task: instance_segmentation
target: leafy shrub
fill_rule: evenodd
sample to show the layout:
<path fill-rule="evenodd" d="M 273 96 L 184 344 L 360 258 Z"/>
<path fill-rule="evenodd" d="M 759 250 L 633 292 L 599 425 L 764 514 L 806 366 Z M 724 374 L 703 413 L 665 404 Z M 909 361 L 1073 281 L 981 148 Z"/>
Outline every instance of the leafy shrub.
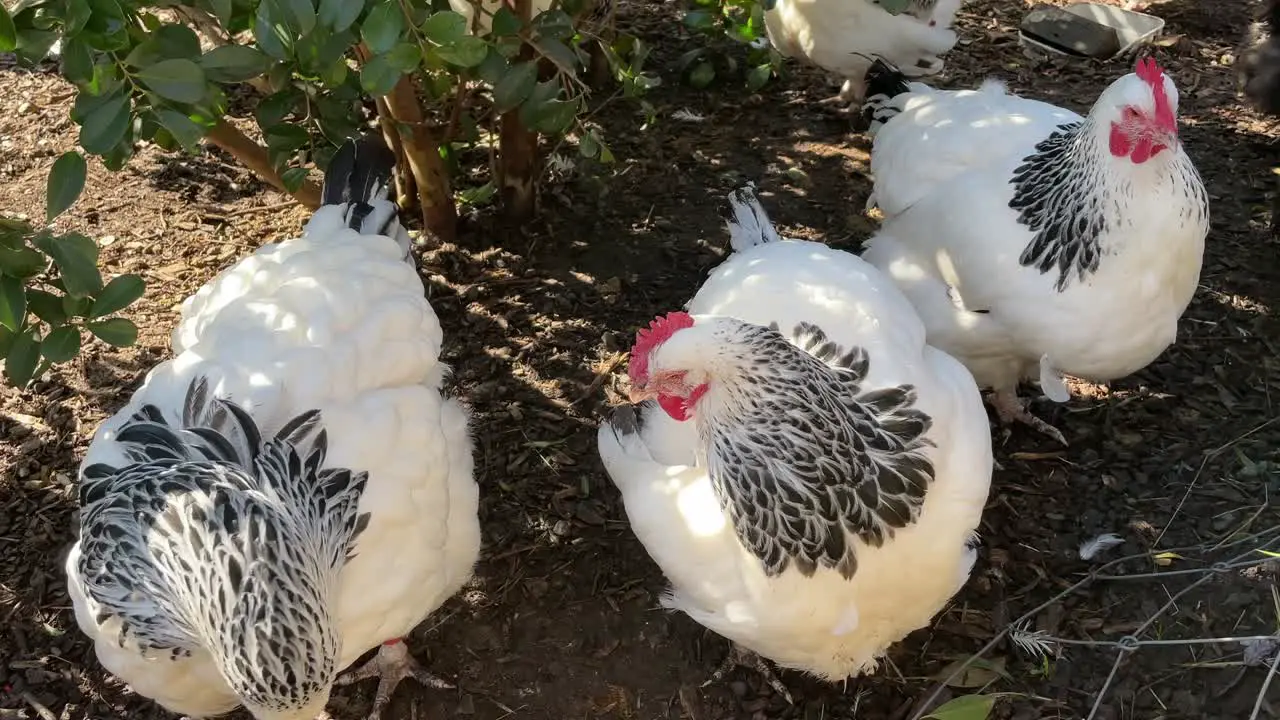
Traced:
<path fill-rule="evenodd" d="M 774 7 L 776 0 L 694 0 L 683 18 L 684 25 L 705 39 L 707 45 L 685 53 L 678 62 L 678 68 L 691 85 L 701 88 L 709 86 L 718 76 L 733 77 L 738 74 L 740 65 L 737 56 L 744 55 L 746 70 L 745 85 L 752 93 L 765 86 L 769 80 L 781 72 L 782 56 L 769 45 L 763 14 Z"/>
<path fill-rule="evenodd" d="M 582 78 L 589 40 L 598 39 L 598 26 L 587 29 L 588 0 L 570 0 L 534 16 L 531 0 L 485 12 L 490 32 L 473 35 L 464 17 L 439 0 L 20 0 L 9 13 L 0 6 L 0 51 L 15 50 L 24 62 L 38 62 L 59 39 L 62 74 L 80 90 L 71 117 L 80 127 L 79 145 L 115 170 L 127 163 L 138 141 L 149 140 L 165 148 L 194 150 L 203 138 L 227 151 L 264 179 L 310 206 L 318 205 L 318 189 L 307 180 L 311 163 L 323 168 L 338 145 L 375 115 L 389 144 L 402 161 L 398 184 L 402 206 L 417 199 L 427 229 L 442 239 L 452 238 L 456 216 L 454 183 L 466 170 L 459 159 L 466 150 L 498 141 L 497 163 L 490 173 L 515 218 L 532 212 L 538 134 L 559 138 L 574 133 L 585 155 L 610 158 L 599 128 L 583 120 L 587 87 Z M 653 83 L 623 51 L 625 43 L 604 51 L 615 76 L 630 92 Z M 233 100 L 248 102 L 265 141 L 265 148 L 225 120 Z M 472 154 L 487 164 L 492 151 Z M 369 95 L 376 99 L 376 109 L 366 113 Z"/>
<path fill-rule="evenodd" d="M 45 226 L 37 229 L 25 221 L 0 218 L 0 359 L 4 360 L 5 376 L 10 385 L 23 388 L 53 365 L 71 360 L 79 354 L 85 332 L 114 346 L 123 347 L 135 344 L 139 330 L 130 320 L 115 315 L 142 296 L 145 284 L 138 275 L 124 274 L 105 282 L 98 267 L 98 248 L 94 240 L 74 231 L 56 235 L 46 226 L 75 202 L 85 185 L 86 165 L 84 157 L 75 151 L 64 154 L 55 162 L 49 178 Z"/>

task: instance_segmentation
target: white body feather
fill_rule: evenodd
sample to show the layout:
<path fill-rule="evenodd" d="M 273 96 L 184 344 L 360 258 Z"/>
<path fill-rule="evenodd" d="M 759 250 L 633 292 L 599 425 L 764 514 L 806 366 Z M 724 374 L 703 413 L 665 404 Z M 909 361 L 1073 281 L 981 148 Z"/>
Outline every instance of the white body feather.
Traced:
<path fill-rule="evenodd" d="M 1058 290 L 1056 274 L 1021 265 L 1018 259 L 1034 236 L 1011 207 L 1014 172 L 1059 125 L 1084 120 L 1069 110 L 1008 94 L 1000 83 L 988 80 L 978 91 L 937 91 L 918 83 L 889 103 L 902 111 L 876 132 L 872 155 L 874 202 L 886 215 L 882 230 L 867 243 L 864 258 L 894 278 L 914 303 L 928 330 L 929 341 L 963 361 L 981 386 L 1012 390 L 1021 378 L 1043 377 L 1041 362 L 1060 372 L 1095 381 L 1107 381 L 1130 374 L 1149 364 L 1176 338 L 1177 322 L 1197 288 L 1209 213 L 1191 204 L 1205 198 L 1203 187 L 1180 143 L 1139 166 L 1107 152 L 1107 136 L 1094 136 L 1096 172 L 1111 189 L 1096 202 L 1110 222 L 1100 239 L 1102 258 L 1095 272 Z M 1113 83 L 1098 104 L 1124 102 L 1149 90 L 1133 75 Z M 1106 132 L 1109 122 L 1099 118 L 1094 133 Z M 1166 77 L 1165 84 L 1176 105 L 1176 90 Z"/>
<path fill-rule="evenodd" d="M 777 0 L 775 7 L 764 14 L 769 40 L 780 53 L 810 63 L 847 80 L 842 97 L 847 100 L 861 99 L 862 79 L 874 58 L 882 57 L 913 76 L 926 76 L 940 72 L 944 65 L 940 57 L 952 49 L 958 40 L 951 26 L 963 0 L 939 0 L 926 20 L 906 13 L 894 15 L 866 0 Z"/>
<path fill-rule="evenodd" d="M 358 509 L 371 518 L 355 549 L 355 556 L 342 570 L 337 616 L 343 647 L 337 666 L 344 668 L 372 646 L 405 635 L 468 581 L 479 552 L 478 496 L 466 413 L 458 401 L 443 398 L 439 388 L 446 368 L 439 361 L 442 331 L 414 268 L 404 260 L 407 248 L 389 237 L 362 235 L 345 227 L 338 207 L 320 209 L 302 237 L 266 246 L 221 273 L 183 303 L 181 321 L 173 335 L 174 358 L 155 367 L 128 404 L 99 428 L 83 463 L 128 464 L 113 438 L 117 427 L 147 402 L 179 418 L 187 387 L 197 375 L 206 375 L 215 394 L 243 405 L 267 436 L 300 412 L 318 408 L 330 442 L 326 466 L 368 471 L 368 481 Z M 188 659 L 143 656 L 131 642 L 117 646 L 114 619 L 101 620 L 78 583 L 78 544 L 66 563 L 78 624 L 94 641 L 98 657 L 108 670 L 172 711 L 198 718 L 231 711 L 240 701 L 223 680 L 208 653 L 197 650 Z"/>
<path fill-rule="evenodd" d="M 672 584 L 664 605 L 684 612 L 713 631 L 784 666 L 806 671 L 833 680 L 872 670 L 887 647 L 928 622 L 968 578 L 977 554 L 970 546 L 987 494 L 993 465 L 988 424 L 973 378 L 958 362 L 924 343 L 924 329 L 908 301 L 888 279 L 853 255 L 808 242 L 782 240 L 739 250 L 715 271 L 688 306 L 690 313 L 733 316 L 747 322 L 788 328 L 803 320 L 823 327 L 834 342 L 865 347 L 871 358 L 867 389 L 909 383 L 919 389 L 916 407 L 934 418 L 928 436 L 937 446 L 927 451 L 937 472 L 917 523 L 900 530 L 878 550 L 852 538 L 857 554 L 857 573 L 847 581 L 837 570 L 820 568 L 808 578 L 793 566 L 774 578 L 767 577 L 759 560 L 742 546 L 718 502 L 696 448 L 697 434 L 693 422 L 680 423 L 656 412 L 642 434 L 625 435 L 621 442 L 607 424 L 599 430 L 599 449 L 607 471 L 621 491 L 632 528 Z"/>

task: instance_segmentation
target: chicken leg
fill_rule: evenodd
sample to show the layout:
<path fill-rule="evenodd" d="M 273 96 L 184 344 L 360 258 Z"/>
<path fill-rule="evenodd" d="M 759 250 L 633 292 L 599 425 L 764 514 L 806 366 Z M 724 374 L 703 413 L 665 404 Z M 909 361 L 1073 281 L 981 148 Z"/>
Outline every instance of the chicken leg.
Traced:
<path fill-rule="evenodd" d="M 1024 423 L 1036 430 L 1065 446 L 1069 445 L 1061 431 L 1028 411 L 1023 400 L 1017 397 L 1016 389 L 1003 389 L 994 391 L 989 399 L 1002 423 L 1009 423 L 1015 421 Z"/>
<path fill-rule="evenodd" d="M 411 676 L 424 686 L 443 689 L 453 689 L 453 685 L 429 673 L 410 655 L 402 637 L 386 642 L 380 647 L 378 653 L 365 664 L 340 677 L 335 681 L 335 685 L 347 685 L 375 676 L 380 678 L 373 705 L 367 720 L 379 720 L 393 693 L 400 681 Z"/>
<path fill-rule="evenodd" d="M 789 691 L 763 657 L 738 645 L 733 643 L 728 654 L 722 663 L 703 684 L 703 688 L 712 683 L 721 681 L 727 673 L 736 667 L 741 667 L 754 670 L 760 674 L 769 686 L 790 704 L 795 704 Z"/>

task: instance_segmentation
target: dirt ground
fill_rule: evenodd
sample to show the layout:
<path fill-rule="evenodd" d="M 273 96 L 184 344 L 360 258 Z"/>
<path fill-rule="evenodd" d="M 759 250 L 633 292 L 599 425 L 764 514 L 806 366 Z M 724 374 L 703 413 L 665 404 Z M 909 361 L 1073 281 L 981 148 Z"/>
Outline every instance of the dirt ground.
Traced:
<path fill-rule="evenodd" d="M 998 442 L 996 479 L 982 529 L 982 555 L 972 580 L 949 609 L 894 650 L 884 673 L 837 687 L 785 672 L 797 704 L 790 707 L 750 673 L 700 688 L 727 645 L 686 618 L 656 609 L 664 579 L 633 536 L 594 451 L 595 424 L 617 395 L 616 377 L 633 330 L 653 315 L 678 308 L 726 253 L 718 203 L 739 180 L 755 179 L 774 218 L 787 233 L 855 250 L 875 225 L 866 215 L 868 142 L 847 121 L 814 103 L 836 89 L 829 79 L 799 66 L 754 97 L 726 86 L 698 92 L 676 82 L 674 60 L 697 43 L 679 28 L 675 3 L 622 0 L 618 24 L 652 43 L 666 83 L 649 97 L 662 120 L 639 131 L 633 104 L 613 102 L 598 115 L 621 162 L 607 171 L 580 173 L 549 188 L 539 221 L 516 232 L 500 230 L 486 210 L 467 217 L 461 240 L 422 257 L 433 305 L 445 325 L 457 392 L 474 408 L 486 548 L 473 583 L 414 633 L 410 647 L 435 670 L 459 681 L 456 692 L 401 686 L 388 718 L 532 719 L 907 718 L 934 689 L 940 699 L 979 690 L 1001 694 L 993 718 L 1250 718 L 1268 671 L 1227 638 L 1274 633 L 1280 625 L 1279 563 L 1258 550 L 1280 551 L 1280 423 L 1270 392 L 1280 393 L 1280 244 L 1268 228 L 1277 124 L 1240 107 L 1229 62 L 1248 18 L 1244 3 L 1180 0 L 1152 4 L 1174 41 L 1154 51 L 1181 89 L 1182 136 L 1210 191 L 1213 217 L 1200 291 L 1182 322 L 1178 343 L 1147 369 L 1108 388 L 1076 384 L 1076 397 L 1053 416 L 1072 444 L 1066 451 L 1020 427 Z M 97 424 L 123 404 L 149 367 L 166 357 L 178 302 L 217 272 L 263 243 L 295 234 L 306 215 L 217 152 L 178 158 L 149 148 L 117 175 L 91 160 L 87 193 L 60 223 L 100 239 L 106 273 L 141 272 L 149 290 L 128 315 L 143 329 L 139 346 L 126 352 L 90 343 L 82 357 L 24 392 L 4 389 L 0 408 L 0 719 L 46 715 L 45 720 L 167 717 L 102 670 L 74 623 L 60 565 L 73 538 L 76 464 Z M 995 73 L 1019 92 L 1083 111 L 1131 62 L 1056 64 L 1027 59 L 1016 42 L 1022 2 L 973 0 L 960 15 L 961 40 L 936 84 L 960 88 Z M 0 59 L 0 211 L 40 216 L 48 167 L 77 137 L 67 113 L 74 91 L 50 72 L 28 72 Z M 1022 616 L 1023 643 L 1039 637 L 1053 648 L 1039 659 L 1003 636 L 985 651 L 978 670 L 944 686 L 948 665 L 971 656 Z M 371 683 L 336 690 L 330 709 L 339 720 L 363 716 L 372 698 Z M 1113 532 L 1125 542 L 1089 563 L 1078 555 L 1082 541 Z M 1280 679 L 1252 717 L 1280 717 Z M 682 108 L 705 117 L 703 123 L 671 119 Z"/>

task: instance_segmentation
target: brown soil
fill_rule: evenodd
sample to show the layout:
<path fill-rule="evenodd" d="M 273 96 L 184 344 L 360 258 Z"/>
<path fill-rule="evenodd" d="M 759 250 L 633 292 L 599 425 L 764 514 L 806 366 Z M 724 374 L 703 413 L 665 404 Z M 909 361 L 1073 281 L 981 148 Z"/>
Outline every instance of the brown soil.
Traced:
<path fill-rule="evenodd" d="M 628 0 L 620 8 L 620 26 L 653 42 L 666 83 L 650 96 L 662 120 L 640 131 L 633 108 L 618 100 L 599 114 L 621 163 L 598 174 L 582 173 L 548 188 L 539 221 L 516 232 L 500 229 L 486 212 L 468 218 L 460 242 L 425 253 L 422 267 L 446 331 L 457 391 L 474 407 L 486 548 L 473 585 L 418 629 L 411 648 L 435 670 L 459 680 L 460 691 L 431 691 L 405 684 L 387 717 L 568 718 L 902 718 L 946 676 L 946 665 L 969 656 L 1029 610 L 1028 630 L 1086 643 L 1039 661 L 1002 639 L 983 656 L 1007 673 L 986 691 L 1003 693 L 995 717 L 1066 718 L 1095 718 L 1249 718 L 1267 672 L 1265 667 L 1244 668 L 1238 642 L 1144 645 L 1131 654 L 1106 645 L 1132 633 L 1144 642 L 1267 634 L 1280 623 L 1276 562 L 1250 548 L 1279 549 L 1280 425 L 1270 392 L 1280 390 L 1276 316 L 1280 295 L 1280 244 L 1268 230 L 1275 125 L 1239 106 L 1229 60 L 1247 17 L 1234 3 L 1178 0 L 1151 5 L 1180 40 L 1155 51 L 1182 89 L 1183 137 L 1210 190 L 1214 215 L 1200 291 L 1182 323 L 1179 342 L 1149 368 L 1106 389 L 1084 385 L 1055 419 L 1073 444 L 1065 451 L 1019 427 L 1001 442 L 978 570 L 951 608 L 895 649 L 884 673 L 840 687 L 785 673 L 798 704 L 790 708 L 749 673 L 700 689 L 727 644 L 684 618 L 655 609 L 663 577 L 629 531 L 620 504 L 595 455 L 594 428 L 602 411 L 618 398 L 615 375 L 633 330 L 656 313 L 678 308 L 726 253 L 718 203 L 740 179 L 755 179 L 784 231 L 854 250 L 875 226 L 862 210 L 868 191 L 867 140 L 814 102 L 835 91 L 828 78 L 799 67 L 755 97 L 724 86 L 702 93 L 680 85 L 669 67 L 694 44 L 674 20 L 674 5 Z M 61 224 L 101 239 L 106 273 L 139 272 L 148 281 L 148 295 L 128 314 L 143 329 L 139 346 L 126 352 L 90 343 L 81 358 L 24 392 L 5 389 L 0 400 L 0 718 L 35 716 L 39 705 L 61 720 L 166 717 L 102 670 L 73 620 L 60 566 L 73 535 L 76 464 L 97 424 L 122 405 L 148 368 L 165 357 L 178 302 L 217 272 L 261 244 L 295 234 L 306 215 L 218 152 L 179 158 L 147 148 L 120 174 L 92 162 L 87 192 Z M 998 74 L 1016 91 L 1083 111 L 1130 62 L 1052 64 L 1026 59 L 1016 41 L 1022 3 L 974 0 L 960 17 L 961 41 L 940 84 L 958 88 Z M 0 210 L 40 216 L 48 167 L 77 137 L 68 113 L 73 91 L 51 72 L 19 70 L 0 57 Z M 330 709 L 341 720 L 367 712 L 372 687 L 338 688 Z M 1080 542 L 1109 531 L 1126 541 L 1092 564 L 1078 558 Z M 1097 578 L 1065 593 L 1104 560 L 1131 555 L 1106 571 L 1129 579 Z M 1272 685 L 1260 718 L 1280 714 L 1280 679 Z M 681 108 L 706 116 L 701 124 L 670 119 Z M 973 673 L 954 685 L 981 683 L 989 674 Z M 1238 556 L 1252 565 L 1212 567 Z M 942 686 L 941 697 L 975 691 Z"/>

